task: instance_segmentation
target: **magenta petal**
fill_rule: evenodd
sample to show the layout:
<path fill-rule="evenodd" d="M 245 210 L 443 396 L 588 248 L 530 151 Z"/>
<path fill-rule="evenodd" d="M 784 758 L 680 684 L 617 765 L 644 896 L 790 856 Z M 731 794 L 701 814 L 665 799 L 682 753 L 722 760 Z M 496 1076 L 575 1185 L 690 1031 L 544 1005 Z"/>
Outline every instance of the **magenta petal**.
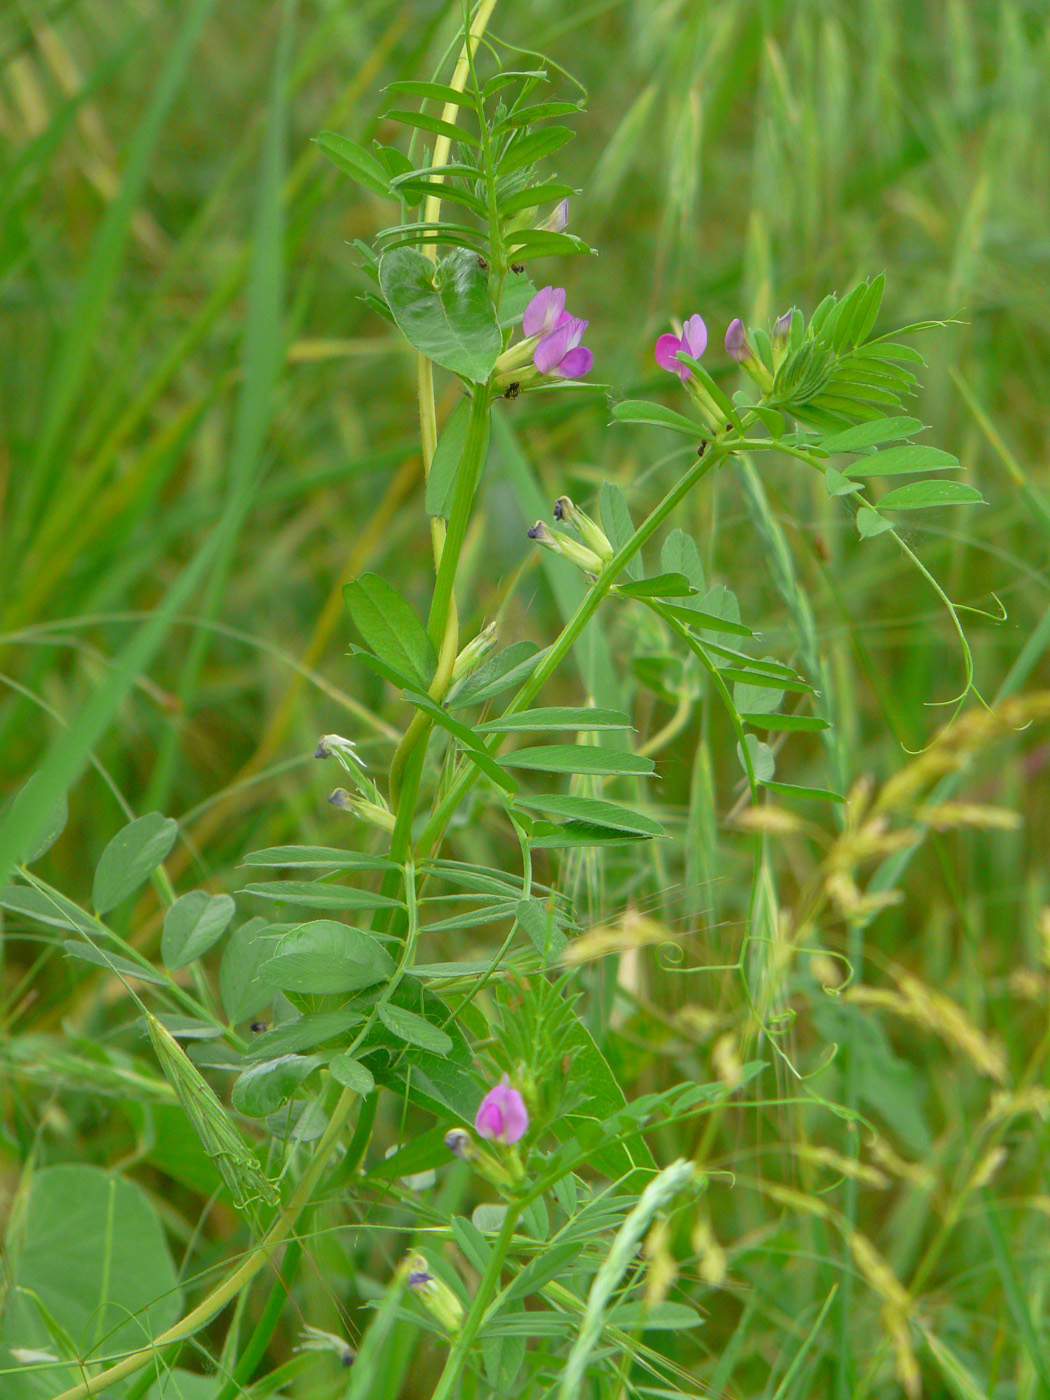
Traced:
<path fill-rule="evenodd" d="M 511 1087 L 505 1078 L 485 1095 L 478 1109 L 475 1120 L 475 1129 L 482 1138 L 511 1145 L 523 1136 L 529 1125 L 528 1113 L 520 1092 Z"/>
<path fill-rule="evenodd" d="M 683 382 L 691 376 L 688 368 L 677 361 L 677 354 L 683 347 L 683 341 L 677 336 L 667 333 L 659 337 L 654 348 L 654 354 L 658 365 L 668 371 L 679 375 Z"/>
<path fill-rule="evenodd" d="M 523 332 L 527 337 L 546 334 L 555 328 L 564 312 L 565 292 L 563 288 L 549 286 L 542 289 L 531 300 L 524 313 L 522 326 Z"/>
<path fill-rule="evenodd" d="M 557 318 L 555 323 L 551 328 L 552 330 L 571 323 L 574 319 L 570 313 L 563 310 Z"/>
<path fill-rule="evenodd" d="M 574 323 L 570 320 L 540 340 L 535 349 L 533 358 L 536 369 L 543 375 L 549 374 L 558 366 L 570 347 L 570 338 Z"/>
<path fill-rule="evenodd" d="M 593 354 L 587 347 L 579 346 L 570 349 L 553 372 L 557 377 L 575 379 L 583 378 L 591 369 L 593 365 Z"/>
<path fill-rule="evenodd" d="M 693 359 L 700 359 L 707 345 L 707 331 L 705 323 L 699 315 L 695 314 L 686 321 L 683 330 L 683 346 Z"/>

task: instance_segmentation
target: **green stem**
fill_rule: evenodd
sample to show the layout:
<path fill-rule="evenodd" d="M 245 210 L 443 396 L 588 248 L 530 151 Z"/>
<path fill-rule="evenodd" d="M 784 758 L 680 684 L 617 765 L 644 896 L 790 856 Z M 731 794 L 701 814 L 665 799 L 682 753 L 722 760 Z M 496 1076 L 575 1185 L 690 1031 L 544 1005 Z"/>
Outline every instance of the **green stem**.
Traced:
<path fill-rule="evenodd" d="M 444 1369 L 430 1400 L 449 1400 L 469 1357 L 470 1349 L 486 1315 L 493 1294 L 497 1291 L 502 1270 L 513 1239 L 514 1231 L 522 1208 L 520 1204 L 508 1205 L 502 1225 L 468 1313 L 450 1351 Z"/>
<path fill-rule="evenodd" d="M 736 444 L 711 443 L 704 454 L 665 496 L 627 542 L 616 552 L 535 670 L 518 692 L 505 712 L 508 716 L 528 707 L 549 677 L 558 667 L 617 580 L 619 574 L 696 484 L 723 458 L 735 450 Z M 419 840 L 418 853 L 427 854 L 439 842 L 448 822 L 465 795 L 478 779 L 479 770 L 469 763 L 433 813 Z M 497 753 L 502 742 L 502 736 L 496 736 L 488 747 L 490 753 Z"/>
<path fill-rule="evenodd" d="M 275 1279 L 259 1320 L 225 1384 L 214 1400 L 235 1400 L 254 1373 L 265 1353 L 273 1333 L 279 1321 L 288 1296 L 287 1289 L 298 1271 L 302 1250 L 298 1239 L 293 1239 L 285 1252 L 280 1272 Z"/>
<path fill-rule="evenodd" d="M 446 536 L 439 563 L 428 623 L 428 631 L 435 648 L 442 649 L 449 616 L 456 573 L 465 538 L 478 481 L 483 465 L 484 449 L 487 442 L 491 392 L 487 385 L 476 385 L 473 393 L 461 461 L 458 469 Z"/>

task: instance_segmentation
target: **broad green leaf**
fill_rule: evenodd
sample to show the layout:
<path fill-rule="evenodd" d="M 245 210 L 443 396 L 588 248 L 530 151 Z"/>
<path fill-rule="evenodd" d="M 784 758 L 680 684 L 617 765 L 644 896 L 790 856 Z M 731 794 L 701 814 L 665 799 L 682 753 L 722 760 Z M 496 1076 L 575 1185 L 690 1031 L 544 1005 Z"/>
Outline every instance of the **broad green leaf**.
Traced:
<path fill-rule="evenodd" d="M 211 948 L 224 933 L 235 912 L 235 902 L 229 895 L 209 895 L 206 891 L 198 890 L 183 894 L 166 912 L 162 931 L 161 954 L 165 966 L 172 970 L 186 966 Z"/>
<path fill-rule="evenodd" d="M 315 138 L 316 143 L 327 157 L 344 173 L 369 190 L 389 199 L 398 197 L 391 189 L 389 176 L 381 161 L 369 151 L 344 136 L 331 132 L 322 132 Z"/>
<path fill-rule="evenodd" d="M 724 679 L 750 686 L 776 690 L 788 690 L 805 693 L 812 692 L 812 687 L 802 679 L 790 680 L 781 676 L 771 675 L 761 671 L 730 666 L 720 668 Z"/>
<path fill-rule="evenodd" d="M 539 185 L 532 185 L 500 199 L 499 209 L 502 216 L 507 217 L 515 213 L 534 208 L 541 204 L 557 202 L 579 193 L 574 187 L 557 182 L 547 182 Z"/>
<path fill-rule="evenodd" d="M 478 264 L 477 258 L 464 250 L 449 255 L 436 266 L 416 248 L 406 247 L 386 252 L 380 260 L 380 285 L 395 321 L 412 346 L 438 364 L 470 381 L 486 382 L 502 348 L 502 336 L 488 291 L 487 274 Z"/>
<path fill-rule="evenodd" d="M 541 820 L 535 822 L 530 840 L 530 847 L 535 850 L 604 846 L 620 846 L 648 839 L 648 836 L 616 829 L 607 826 L 575 820 L 561 823 L 555 823 Z"/>
<path fill-rule="evenodd" d="M 681 1303 L 662 1301 L 647 1307 L 644 1303 L 629 1303 L 616 1309 L 611 1320 L 617 1328 L 628 1329 L 638 1328 L 643 1332 L 655 1330 L 679 1330 L 701 1326 L 705 1320 L 697 1309 Z"/>
<path fill-rule="evenodd" d="M 635 531 L 626 500 L 620 488 L 613 483 L 604 481 L 599 492 L 599 508 L 602 525 L 614 549 L 618 551 L 630 541 Z M 639 581 L 643 574 L 642 558 L 636 553 L 625 567 L 628 578 Z"/>
<path fill-rule="evenodd" d="M 416 1013 L 390 1003 L 380 1003 L 377 1008 L 379 1018 L 388 1031 L 397 1038 L 437 1055 L 447 1054 L 454 1047 L 451 1037 L 442 1029 Z"/>
<path fill-rule="evenodd" d="M 879 510 L 891 509 L 904 510 L 930 508 L 952 505 L 962 505 L 984 503 L 982 496 L 976 488 L 956 481 L 921 481 L 891 491 L 879 500 Z"/>
<path fill-rule="evenodd" d="M 823 438 L 818 445 L 822 451 L 832 454 L 863 451 L 886 442 L 892 442 L 909 438 L 926 429 L 920 420 L 911 417 L 899 416 L 875 419 Z"/>
<path fill-rule="evenodd" d="M 746 712 L 740 711 L 741 720 L 761 729 L 792 732 L 813 732 L 825 730 L 831 727 L 826 720 L 813 716 L 758 712 Z"/>
<path fill-rule="evenodd" d="M 97 945 L 76 940 L 66 940 L 62 946 L 67 955 L 106 969 L 124 978 L 135 978 L 154 985 L 169 986 L 168 978 L 148 965 L 143 965 L 107 951 Z"/>
<path fill-rule="evenodd" d="M 745 739 L 752 770 L 758 783 L 767 784 L 773 779 L 775 771 L 775 757 L 771 748 L 751 734 L 746 734 Z M 747 771 L 738 742 L 737 751 L 742 767 Z"/>
<path fill-rule="evenodd" d="M 588 255 L 593 251 L 585 241 L 575 235 L 539 229 L 533 230 L 527 229 L 507 235 L 508 255 L 518 260 L 532 259 L 541 257 Z"/>
<path fill-rule="evenodd" d="M 881 534 L 893 528 L 891 522 L 886 520 L 872 507 L 865 505 L 857 511 L 856 522 L 861 538 L 871 538 Z"/>
<path fill-rule="evenodd" d="M 386 119 L 394 121 L 463 143 L 480 150 L 481 144 L 480 139 L 454 123 L 428 114 L 399 109 L 392 109 L 385 113 Z"/>
<path fill-rule="evenodd" d="M 533 642 L 521 641 L 512 644 L 491 658 L 454 688 L 447 701 L 450 706 L 459 707 L 481 703 L 519 685 L 528 677 L 545 654 Z"/>
<path fill-rule="evenodd" d="M 352 1057 L 349 1053 L 344 1052 L 333 1057 L 328 1063 L 328 1071 L 337 1082 L 352 1090 L 363 1098 L 375 1091 L 375 1081 L 373 1075 L 360 1061 Z"/>
<path fill-rule="evenodd" d="M 661 564 L 664 571 L 682 573 L 693 588 L 699 593 L 706 593 L 707 587 L 704 572 L 695 540 L 681 529 L 676 528 L 666 537 L 661 552 Z"/>
<path fill-rule="evenodd" d="M 245 886 L 243 893 L 312 908 L 346 911 L 397 907 L 400 901 L 377 893 L 322 881 L 273 881 Z"/>
<path fill-rule="evenodd" d="M 612 416 L 615 421 L 639 423 L 667 427 L 697 442 L 706 435 L 706 431 L 702 425 L 683 415 L 660 404 L 634 400 L 627 400 L 613 405 Z"/>
<path fill-rule="evenodd" d="M 571 1241 L 555 1245 L 530 1261 L 510 1284 L 503 1296 L 505 1302 L 526 1298 L 538 1292 L 547 1283 L 569 1268 L 570 1262 L 580 1253 L 584 1246 L 583 1241 Z"/>
<path fill-rule="evenodd" d="M 644 579 L 623 584 L 617 586 L 617 590 L 621 595 L 636 598 L 674 598 L 689 597 L 698 591 L 681 572 L 668 572 Z"/>
<path fill-rule="evenodd" d="M 843 796 L 833 790 L 778 782 L 767 782 L 763 783 L 767 790 L 777 792 L 786 796 L 802 797 L 814 800 L 835 802 L 840 803 L 846 801 Z"/>
<path fill-rule="evenodd" d="M 553 126 L 529 132 L 511 144 L 509 149 L 501 158 L 498 164 L 498 172 L 500 176 L 505 176 L 532 164 L 552 154 L 573 138 L 573 132 L 569 128 L 561 126 Z"/>
<path fill-rule="evenodd" d="M 884 449 L 851 462 L 846 469 L 847 474 L 869 477 L 876 477 L 930 471 L 938 471 L 959 468 L 959 459 L 952 454 L 937 448 L 908 443 Z"/>
<path fill-rule="evenodd" d="M 273 988 L 259 978 L 260 970 L 273 955 L 277 942 L 268 920 L 258 917 L 249 921 L 233 932 L 224 951 L 220 969 L 220 995 L 224 1011 L 231 1025 L 236 1025 L 252 1016 L 273 1002 Z"/>
<path fill-rule="evenodd" d="M 433 646 L 424 628 L 407 602 L 387 583 L 377 575 L 369 573 L 344 586 L 343 595 L 352 619 L 361 636 L 377 657 L 426 688 L 433 678 L 437 663 Z"/>
<path fill-rule="evenodd" d="M 315 1049 L 327 1041 L 343 1035 L 363 1023 L 364 1013 L 356 1005 L 340 1007 L 336 1010 L 305 1015 L 282 1023 L 257 1036 L 252 1042 L 247 1058 L 251 1060 L 270 1060 L 281 1055 Z"/>
<path fill-rule="evenodd" d="M 54 1341 L 32 1294 L 86 1363 L 114 1359 L 148 1345 L 180 1317 L 183 1305 L 181 1289 L 161 1224 L 145 1193 L 135 1183 L 89 1164 L 69 1164 L 36 1168 L 27 1174 L 27 1193 L 11 1223 L 6 1256 L 7 1289 L 2 1325 L 3 1400 L 45 1400 L 84 1379 L 84 1368 L 11 1369 L 10 1347 L 53 1349 Z"/>
<path fill-rule="evenodd" d="M 394 81 L 384 88 L 384 92 L 430 99 L 476 111 L 478 102 L 471 92 L 458 90 L 449 85 L 432 81 L 410 79 Z"/>
<path fill-rule="evenodd" d="M 659 837 L 664 835 L 663 827 L 652 818 L 617 804 L 599 799 L 557 795 L 519 794 L 514 801 L 518 806 L 560 819 L 574 820 L 648 837 Z"/>
<path fill-rule="evenodd" d="M 480 734 L 531 731 L 549 731 L 568 730 L 585 732 L 633 729 L 630 718 L 624 712 L 587 707 L 552 707 L 524 710 L 475 725 L 475 732 Z"/>
<path fill-rule="evenodd" d="M 829 465 L 824 468 L 824 479 L 826 488 L 830 496 L 834 497 L 856 493 L 863 488 L 861 484 L 850 479 L 834 468 Z"/>
<path fill-rule="evenodd" d="M 535 899 L 523 899 L 517 905 L 515 911 L 517 922 L 527 935 L 538 953 L 546 960 L 559 957 L 568 945 L 568 940 L 558 923 L 551 908 Z"/>
<path fill-rule="evenodd" d="M 104 850 L 95 871 L 93 887 L 93 907 L 98 914 L 104 914 L 135 892 L 168 856 L 176 838 L 178 827 L 175 821 L 156 812 L 145 815 L 128 824 L 111 839 Z"/>
<path fill-rule="evenodd" d="M 248 1117 L 263 1118 L 274 1112 L 293 1095 L 306 1078 L 324 1063 L 318 1056 L 283 1055 L 275 1059 L 253 1066 L 241 1074 L 234 1084 L 231 1097 L 234 1108 Z"/>
<path fill-rule="evenodd" d="M 394 972 L 393 959 L 371 934 L 331 920 L 316 920 L 291 931 L 279 941 L 272 958 L 261 968 L 260 976 L 269 986 L 285 991 L 314 994 L 326 994 L 356 991 L 384 980 Z"/>
<path fill-rule="evenodd" d="M 42 857 L 60 836 L 68 821 L 68 802 L 64 793 L 39 828 L 39 834 L 27 844 L 17 857 L 17 864 L 30 865 Z M 24 826 L 22 813 L 31 810 L 39 782 L 38 773 L 33 773 L 23 784 L 11 802 L 9 809 L 10 818 L 15 827 Z"/>
<path fill-rule="evenodd" d="M 247 854 L 240 863 L 244 866 L 272 868 L 314 868 L 383 871 L 395 868 L 392 862 L 382 857 L 368 855 L 339 848 L 308 846 L 283 846 L 267 848 Z"/>
<path fill-rule="evenodd" d="M 765 687 L 754 686 L 746 683 L 734 684 L 733 700 L 738 713 L 751 712 L 765 715 L 775 711 L 779 708 L 784 692 Z"/>
<path fill-rule="evenodd" d="M 46 891 L 24 886 L 13 885 L 0 888 L 0 909 L 20 914 L 47 925 L 87 934 L 96 939 L 106 937 L 105 932 L 93 918 L 70 900 L 56 891 Z M 9 932 L 17 928 L 17 922 L 8 920 Z"/>
<path fill-rule="evenodd" d="M 666 612 L 678 620 L 705 632 L 715 632 L 750 637 L 754 635 L 751 629 L 730 616 L 724 616 L 708 608 L 692 607 L 687 603 L 682 604 L 660 603 L 657 610 Z M 720 604 L 725 600 L 716 590 L 723 588 L 719 584 L 701 602 Z"/>
<path fill-rule="evenodd" d="M 655 769 L 652 760 L 629 752 L 609 750 L 586 744 L 571 745 L 551 745 L 523 748 L 501 757 L 499 761 L 502 766 L 548 772 L 605 775 L 651 775 Z"/>
<path fill-rule="evenodd" d="M 526 272 L 509 271 L 505 279 L 502 290 L 499 308 L 499 324 L 502 330 L 521 324 L 526 307 L 538 291 Z"/>

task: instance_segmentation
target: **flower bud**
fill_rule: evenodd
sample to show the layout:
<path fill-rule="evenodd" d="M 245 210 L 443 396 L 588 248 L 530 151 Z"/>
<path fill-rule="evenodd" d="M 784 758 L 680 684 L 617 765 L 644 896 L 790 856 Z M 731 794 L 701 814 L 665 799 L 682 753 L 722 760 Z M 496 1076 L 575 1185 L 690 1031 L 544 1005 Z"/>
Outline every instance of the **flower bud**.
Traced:
<path fill-rule="evenodd" d="M 395 816 L 387 809 L 376 803 L 356 797 L 344 788 L 335 788 L 328 798 L 329 803 L 341 810 L 346 811 L 381 829 L 392 832 L 395 826 Z"/>
<path fill-rule="evenodd" d="M 314 757 L 318 759 L 326 759 L 334 756 L 342 760 L 349 758 L 365 769 L 367 765 L 357 752 L 354 742 L 336 734 L 323 735 L 314 753 Z"/>
<path fill-rule="evenodd" d="M 498 624 L 491 621 L 473 639 L 464 646 L 457 657 L 452 671 L 451 682 L 454 683 L 472 672 L 492 649 L 498 638 Z"/>
<path fill-rule="evenodd" d="M 741 318 L 735 318 L 728 327 L 725 338 L 725 348 L 730 357 L 739 363 L 744 364 L 753 354 L 747 338 L 746 330 Z"/>
<path fill-rule="evenodd" d="M 537 225 L 538 230 L 554 232 L 561 232 L 567 227 L 569 212 L 569 203 L 568 198 L 564 198 L 553 210 L 544 221 Z"/>
<path fill-rule="evenodd" d="M 427 1259 L 422 1254 L 413 1254 L 407 1258 L 402 1266 L 407 1286 L 444 1330 L 448 1334 L 453 1335 L 459 1331 L 464 1318 L 464 1308 L 461 1301 L 448 1285 L 431 1273 Z"/>
<path fill-rule="evenodd" d="M 556 520 L 563 521 L 576 529 L 587 546 L 597 554 L 604 564 L 612 558 L 615 551 L 604 532 L 594 520 L 581 510 L 566 495 L 555 500 L 553 513 Z"/>
<path fill-rule="evenodd" d="M 552 532 L 543 522 L 537 522 L 528 532 L 528 536 L 544 547 L 550 549 L 595 578 L 603 570 L 603 560 L 592 550 L 561 533 Z"/>
<path fill-rule="evenodd" d="M 772 332 L 772 336 L 774 343 L 785 343 L 790 336 L 792 323 L 792 312 L 789 311 L 781 316 L 774 324 Z"/>
<path fill-rule="evenodd" d="M 465 1161 L 474 1161 L 477 1156 L 477 1151 L 471 1135 L 467 1130 L 460 1128 L 454 1128 L 447 1133 L 444 1139 L 445 1146 L 451 1154 Z"/>

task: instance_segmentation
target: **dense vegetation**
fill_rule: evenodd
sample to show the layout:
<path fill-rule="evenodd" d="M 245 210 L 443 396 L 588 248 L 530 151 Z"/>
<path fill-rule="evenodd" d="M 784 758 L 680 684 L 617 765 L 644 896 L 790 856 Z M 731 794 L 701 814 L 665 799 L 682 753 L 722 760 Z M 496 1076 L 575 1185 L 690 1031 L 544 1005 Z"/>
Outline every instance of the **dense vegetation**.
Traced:
<path fill-rule="evenodd" d="M 1046 475 L 1050 27 L 1040 4 L 650 0 L 492 3 L 442 3 L 127 4 L 127 0 L 61 0 L 0 15 L 0 1219 L 0 1394 L 13 1400 L 266 1397 L 735 1397 L 1048 1396 L 1046 1197 L 1050 880 L 1046 871 L 1050 490 Z"/>

